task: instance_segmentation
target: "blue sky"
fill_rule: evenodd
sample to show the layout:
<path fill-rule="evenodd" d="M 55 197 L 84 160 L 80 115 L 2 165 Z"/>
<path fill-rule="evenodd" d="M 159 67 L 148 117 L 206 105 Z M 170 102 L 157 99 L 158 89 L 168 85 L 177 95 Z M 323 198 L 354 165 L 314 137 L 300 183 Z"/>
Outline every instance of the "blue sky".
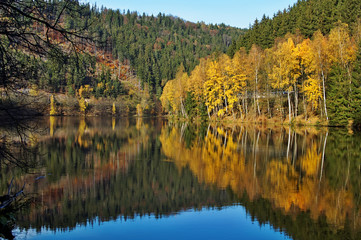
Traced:
<path fill-rule="evenodd" d="M 160 12 L 170 15 L 177 16 L 183 19 L 194 22 L 203 21 L 206 23 L 224 23 L 227 25 L 243 28 L 248 28 L 250 23 L 251 25 L 256 18 L 261 19 L 264 13 L 265 14 L 272 17 L 278 10 L 282 10 L 290 5 L 292 5 L 298 0 L 180 0 L 182 1 L 174 0 L 83 0 L 83 2 L 97 3 L 99 7 L 102 5 L 108 8 L 135 11 L 142 13 L 152 14 L 156 15 Z"/>

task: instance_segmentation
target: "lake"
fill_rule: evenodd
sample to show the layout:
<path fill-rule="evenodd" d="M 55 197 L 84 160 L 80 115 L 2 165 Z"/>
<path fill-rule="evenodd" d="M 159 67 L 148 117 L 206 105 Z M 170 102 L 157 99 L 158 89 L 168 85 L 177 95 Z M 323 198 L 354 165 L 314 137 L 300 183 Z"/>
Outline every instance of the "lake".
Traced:
<path fill-rule="evenodd" d="M 160 118 L 65 118 L 52 117 L 40 120 L 38 132 L 33 135 L 33 143 L 37 151 L 31 156 L 38 166 L 26 172 L 21 169 L 6 167 L 1 170 L 1 193 L 6 193 L 11 178 L 15 176 L 13 188 L 18 190 L 25 183 L 24 193 L 31 201 L 15 213 L 15 224 L 11 232 L 16 239 L 235 239 L 361 239 L 361 135 L 350 132 L 346 129 L 335 129 L 304 127 L 296 128 L 255 125 L 225 127 L 219 124 L 194 125 L 182 123 L 172 123 Z"/>

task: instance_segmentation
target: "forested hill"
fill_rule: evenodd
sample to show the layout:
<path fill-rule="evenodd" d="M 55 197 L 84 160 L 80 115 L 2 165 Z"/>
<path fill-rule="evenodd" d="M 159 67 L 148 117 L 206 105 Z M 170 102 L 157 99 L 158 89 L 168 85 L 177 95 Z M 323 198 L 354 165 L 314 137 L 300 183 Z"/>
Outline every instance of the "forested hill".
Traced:
<path fill-rule="evenodd" d="M 72 115 L 77 107 L 76 100 L 81 100 L 81 111 L 86 112 L 99 103 L 95 101 L 106 99 L 118 105 L 113 108 L 122 113 L 134 112 L 136 108 L 140 111 L 153 112 L 156 100 L 161 94 L 164 86 L 168 80 L 175 78 L 178 68 L 183 69 L 189 73 L 199 64 L 199 60 L 213 54 L 218 55 L 226 52 L 233 40 L 244 34 L 245 30 L 220 24 L 193 23 L 177 17 L 160 13 L 156 16 L 123 10 L 114 10 L 94 5 L 80 3 L 76 0 L 51 0 L 23 1 L 1 0 L 0 5 L 0 55 L 2 66 L 0 89 L 4 88 L 14 90 L 9 98 L 18 92 L 33 90 L 32 95 L 44 94 L 49 97 L 49 93 L 54 94 L 51 115 L 68 113 Z M 55 107 L 63 104 L 63 98 L 72 97 L 66 104 L 68 111 Z M 83 103 L 85 99 L 92 100 L 87 111 Z"/>
<path fill-rule="evenodd" d="M 276 38 L 285 36 L 288 32 L 294 34 L 298 32 L 302 34 L 305 38 L 310 38 L 318 29 L 326 36 L 334 26 L 336 22 L 340 21 L 348 24 L 352 33 L 359 30 L 356 29 L 355 24 L 361 17 L 361 1 L 357 0 L 298 0 L 293 6 L 278 12 L 271 18 L 264 15 L 260 21 L 256 19 L 254 23 L 244 36 L 241 36 L 238 40 L 233 42 L 228 52 L 232 56 L 240 47 L 244 47 L 249 50 L 253 44 L 256 44 L 264 49 L 272 47 Z"/>
<path fill-rule="evenodd" d="M 189 76 L 181 71 L 173 81 L 169 81 L 164 88 L 161 98 L 163 109 L 170 114 L 183 116 L 187 118 L 193 117 L 215 119 L 221 118 L 238 119 L 242 121 L 258 122 L 273 121 L 290 124 L 321 124 L 339 126 L 353 125 L 355 129 L 361 129 L 361 0 L 309 0 L 307 1 L 298 1 L 294 6 L 283 12 L 279 12 L 273 19 L 264 18 L 261 22 L 256 21 L 252 28 L 236 43 L 232 43 L 227 55 L 221 55 L 215 59 L 204 59 Z"/>
<path fill-rule="evenodd" d="M 147 83 L 150 88 L 153 92 L 161 93 L 162 84 L 164 85 L 166 81 L 175 77 L 176 70 L 182 63 L 186 71 L 190 72 L 199 63 L 199 59 L 207 56 L 214 52 L 226 52 L 233 39 L 236 39 L 243 34 L 244 30 L 227 26 L 223 24 L 217 25 L 201 23 L 194 23 L 186 21 L 180 18 L 159 13 L 157 16 L 142 14 L 135 12 L 114 10 L 103 8 L 100 9 L 95 6 L 84 5 L 82 11 L 82 21 L 89 23 L 89 29 L 92 33 L 98 39 L 100 43 L 99 47 L 107 54 L 111 54 L 112 58 L 117 59 L 122 64 L 130 64 L 135 73 L 141 80 L 142 84 Z M 76 23 L 71 19 L 66 23 L 70 27 L 76 27 L 84 23 Z"/>

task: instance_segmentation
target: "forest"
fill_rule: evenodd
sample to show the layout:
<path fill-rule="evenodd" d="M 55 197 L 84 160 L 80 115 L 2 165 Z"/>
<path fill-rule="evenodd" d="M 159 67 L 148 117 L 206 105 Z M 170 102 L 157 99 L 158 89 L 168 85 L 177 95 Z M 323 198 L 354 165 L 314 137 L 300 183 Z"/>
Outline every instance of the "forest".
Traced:
<path fill-rule="evenodd" d="M 199 65 L 188 75 L 184 69 L 180 68 L 175 79 L 167 83 L 163 90 L 161 98 L 163 108 L 168 114 L 189 118 L 199 117 L 213 119 L 239 119 L 243 121 L 264 121 L 271 119 L 275 122 L 283 122 L 289 124 L 320 124 L 336 126 L 349 124 L 353 121 L 355 127 L 360 126 L 361 92 L 361 51 L 360 47 L 361 29 L 360 13 L 331 18 L 341 5 L 343 10 L 347 7 L 354 9 L 358 3 L 346 5 L 350 1 L 336 1 L 340 4 L 327 4 L 328 8 L 334 6 L 334 11 L 324 12 L 331 22 L 326 29 L 317 24 L 312 26 L 312 34 L 305 32 L 301 25 L 291 26 L 291 16 L 297 16 L 301 19 L 307 19 L 305 9 L 316 11 L 315 2 L 325 4 L 330 1 L 299 1 L 294 6 L 283 13 L 276 14 L 273 19 L 268 21 L 270 25 L 280 26 L 279 21 L 286 21 L 285 29 L 276 29 L 272 30 L 274 34 L 269 35 L 265 29 L 265 20 L 260 23 L 256 20 L 253 26 L 238 42 L 234 42 L 226 54 L 215 54 L 201 60 Z M 267 44 L 259 41 L 265 36 L 270 36 L 272 44 Z"/>
<path fill-rule="evenodd" d="M 98 58 L 97 62 L 106 72 L 98 71 L 95 78 L 87 78 L 79 73 L 90 69 L 94 63 L 89 59 L 82 59 L 81 69 L 72 69 L 75 65 L 71 62 L 67 65 L 71 68 L 62 74 L 72 73 L 69 78 L 63 77 L 68 82 L 43 82 L 42 86 L 50 87 L 54 91 L 62 91 L 66 90 L 73 91 L 77 90 L 83 85 L 90 84 L 97 96 L 110 96 L 106 94 L 113 86 L 106 87 L 107 83 L 112 80 L 126 80 L 129 75 L 138 76 L 142 89 L 146 84 L 152 93 L 160 94 L 162 85 L 169 79 L 174 78 L 177 67 L 182 63 L 189 72 L 199 63 L 199 58 L 204 57 L 215 51 L 225 52 L 233 39 L 242 34 L 243 30 L 222 25 L 207 25 L 203 23 L 196 23 L 188 22 L 180 18 L 159 13 L 156 17 L 135 12 L 115 10 L 94 6 L 87 5 L 80 5 L 79 19 L 64 14 L 64 25 L 70 30 L 86 27 L 90 34 L 97 43 L 88 47 L 86 53 Z M 59 69 L 50 60 L 49 75 Z M 56 14 L 58 9 L 54 9 L 52 14 Z M 102 73 L 106 77 L 101 77 Z M 73 75 L 80 74 L 80 76 Z"/>
<path fill-rule="evenodd" d="M 11 236 L 15 226 L 22 231 L 66 231 L 90 224 L 147 216 L 161 218 L 192 209 L 197 210 L 242 205 L 252 221 L 258 221 L 260 226 L 267 224 L 295 239 L 324 238 L 359 239 L 361 222 L 360 135 L 350 129 L 298 127 L 292 125 L 352 126 L 354 130 L 361 130 L 361 3 L 357 0 L 300 0 L 291 7 L 254 23 L 249 29 L 241 29 L 221 24 L 192 23 L 179 17 L 160 13 L 156 16 L 123 10 L 113 10 L 72 0 L 0 0 L 0 163 L 1 195 L 0 237 Z M 169 118 L 118 118 L 132 116 L 165 116 Z M 284 124 L 285 126 L 250 124 L 255 122 Z M 79 118 L 61 117 L 57 115 L 83 115 Z M 112 115 L 92 118 L 84 115 Z M 50 117 L 38 119 L 33 115 L 45 115 Z"/>
<path fill-rule="evenodd" d="M 240 29 L 220 24 L 191 23 L 178 17 L 160 13 L 156 16 L 123 10 L 114 10 L 74 1 L 38 1 L 36 6 L 30 7 L 32 1 L 4 1 L 0 6 L 0 10 L 4 16 L 1 20 L 1 51 L 3 71 L 1 84 L 3 103 L 19 100 L 19 92 L 41 99 L 37 106 L 45 106 L 40 111 L 49 115 L 66 115 L 83 114 L 94 115 L 165 114 L 188 119 L 244 121 L 270 121 L 289 124 L 349 125 L 353 122 L 355 127 L 359 127 L 361 120 L 360 88 L 361 60 L 360 44 L 361 34 L 361 2 L 353 0 L 300 0 L 292 6 L 275 14 L 272 18 L 264 16 L 260 21 L 256 20 L 250 29 Z M 24 105 L 30 106 L 34 100 L 26 100 Z M 13 27 L 18 30 L 12 32 Z"/>
<path fill-rule="evenodd" d="M 109 115 L 113 104 L 117 113 L 123 115 L 137 111 L 138 115 L 155 113 L 159 97 L 166 82 L 174 77 L 179 66 L 183 65 L 189 73 L 199 64 L 199 59 L 207 56 L 214 52 L 225 53 L 232 42 L 245 32 L 244 30 L 224 25 L 205 24 L 204 22 L 192 23 L 177 17 L 160 13 L 156 16 L 121 10 L 114 10 L 74 1 L 37 1 L 36 6 L 30 1 L 7 1 L 0 4 L 0 12 L 5 16 L 1 20 L 1 47 L 5 72 L 18 72 L 14 79 L 9 75 L 1 88 L 30 92 L 30 96 L 44 96 L 41 104 L 49 106 L 50 97 L 52 102 L 47 114 L 54 115 L 71 115 L 75 113 L 93 113 L 102 114 L 102 110 Z M 11 68 L 10 61 L 22 68 L 16 70 Z M 17 30 L 12 33 L 14 25 Z M 41 41 L 45 42 L 38 46 Z M 6 58 L 12 56 L 11 60 Z"/>
<path fill-rule="evenodd" d="M 253 24 L 244 35 L 233 41 L 232 45 L 228 50 L 228 54 L 232 57 L 239 48 L 244 47 L 249 51 L 254 43 L 263 49 L 270 48 L 274 45 L 275 39 L 284 37 L 288 33 L 294 34 L 298 32 L 306 38 L 311 38 L 318 29 L 324 35 L 329 34 L 335 23 L 339 21 L 348 24 L 353 35 L 360 31 L 358 27 L 361 14 L 361 5 L 360 1 L 354 0 L 298 0 L 294 5 L 279 11 L 271 18 L 269 16 L 263 15 L 261 20 L 256 19 Z"/>

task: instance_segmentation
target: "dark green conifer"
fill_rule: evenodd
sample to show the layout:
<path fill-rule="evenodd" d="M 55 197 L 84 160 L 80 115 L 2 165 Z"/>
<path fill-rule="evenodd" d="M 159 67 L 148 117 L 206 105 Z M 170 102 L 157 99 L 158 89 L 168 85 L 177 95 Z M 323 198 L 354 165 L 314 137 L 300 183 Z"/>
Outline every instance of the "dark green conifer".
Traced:
<path fill-rule="evenodd" d="M 350 96 L 349 86 L 347 72 L 343 67 L 337 65 L 332 68 L 330 73 L 329 84 L 327 93 L 329 117 L 330 125 L 335 126 L 345 126 L 348 124 L 348 120 L 352 117 L 351 113 Z"/>
<path fill-rule="evenodd" d="M 352 104 L 352 117 L 354 121 L 352 126 L 356 129 L 361 130 L 361 41 L 359 44 L 359 48 L 354 67 L 352 74 Z"/>

